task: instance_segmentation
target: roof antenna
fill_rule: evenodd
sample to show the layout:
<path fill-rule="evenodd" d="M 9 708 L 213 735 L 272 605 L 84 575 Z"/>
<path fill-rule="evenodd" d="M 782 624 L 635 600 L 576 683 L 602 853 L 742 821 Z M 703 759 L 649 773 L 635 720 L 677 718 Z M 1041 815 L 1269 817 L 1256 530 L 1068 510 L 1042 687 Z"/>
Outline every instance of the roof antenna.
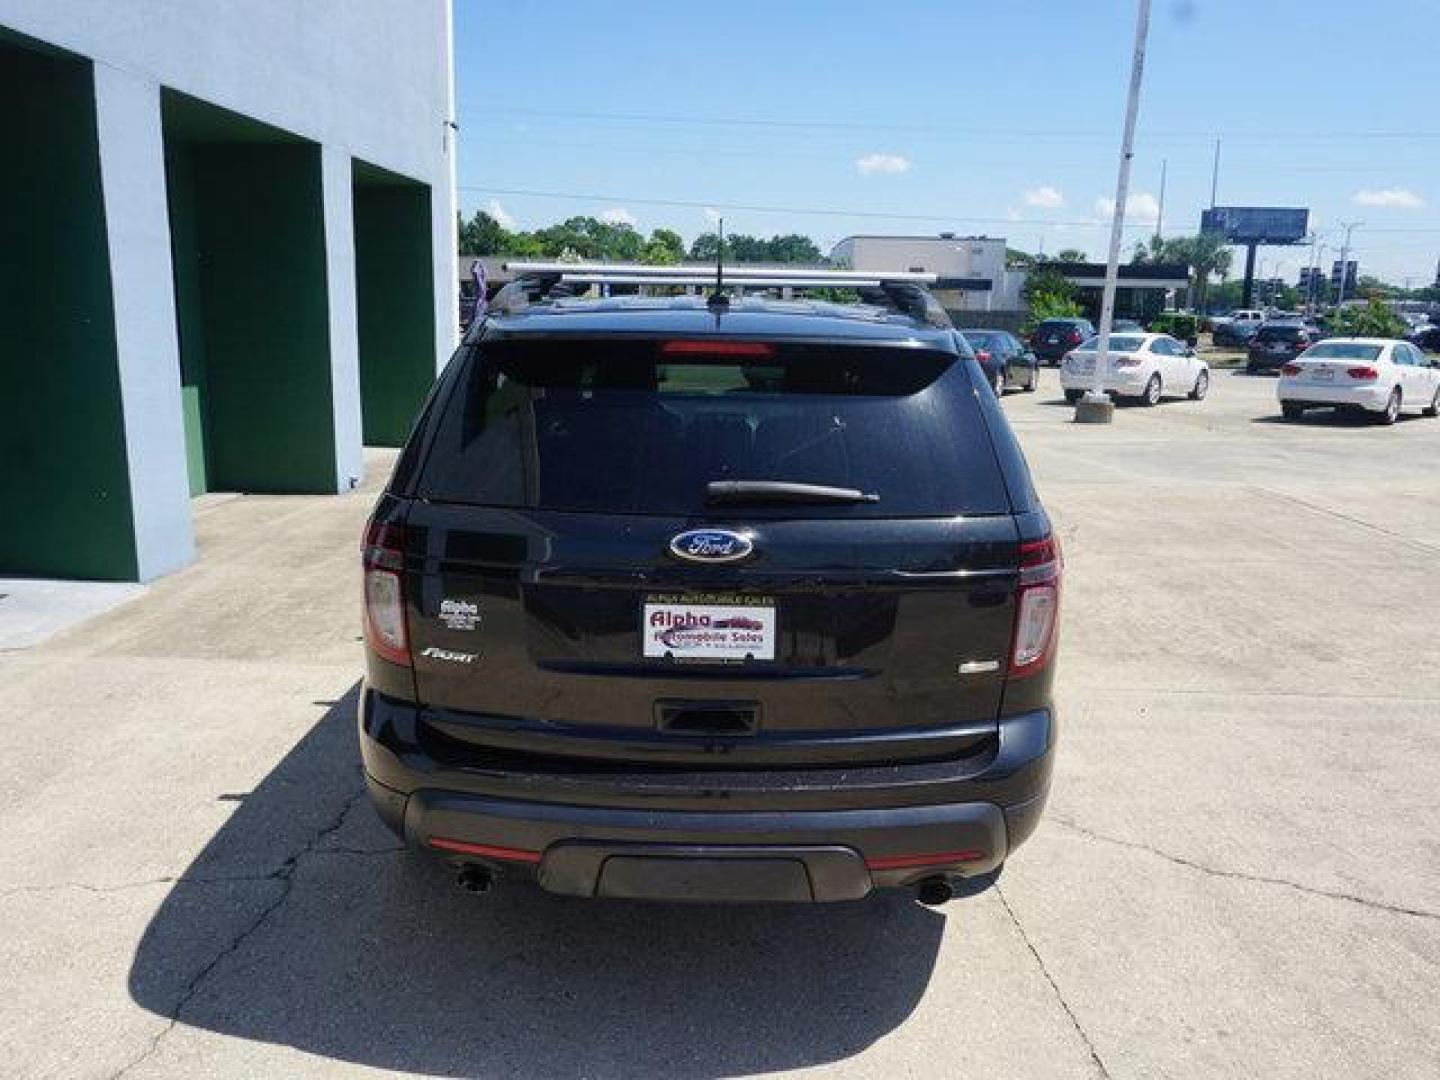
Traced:
<path fill-rule="evenodd" d="M 723 262 L 725 245 L 724 220 L 721 216 L 717 221 L 717 233 L 718 237 L 716 263 L 716 278 L 714 290 L 707 301 L 707 306 L 718 309 L 728 308 L 729 304 L 728 298 L 723 291 Z"/>

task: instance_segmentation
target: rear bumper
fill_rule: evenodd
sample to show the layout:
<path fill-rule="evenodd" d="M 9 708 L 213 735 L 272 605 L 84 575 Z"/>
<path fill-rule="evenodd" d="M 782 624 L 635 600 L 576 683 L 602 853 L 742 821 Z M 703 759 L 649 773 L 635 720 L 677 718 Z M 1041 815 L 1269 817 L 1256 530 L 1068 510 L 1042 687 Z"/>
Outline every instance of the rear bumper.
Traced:
<path fill-rule="evenodd" d="M 967 761 L 817 770 L 753 770 L 743 774 L 695 771 L 637 775 L 594 769 L 573 774 L 482 768 L 444 769 L 405 739 L 418 709 L 368 690 L 361 696 L 360 739 L 372 801 L 386 823 L 412 845 L 457 861 L 533 876 L 549 891 L 577 896 L 657 899 L 827 901 L 860 898 L 875 888 L 904 886 L 931 877 L 975 876 L 994 870 L 1036 828 L 1049 790 L 1055 729 L 1049 709 L 1002 720 L 997 747 L 978 770 Z"/>
<path fill-rule="evenodd" d="M 1103 391 L 1123 396 L 1139 396 L 1144 392 L 1150 373 L 1142 370 L 1134 373 L 1127 371 L 1118 371 L 1111 369 L 1104 381 Z M 1093 372 L 1072 372 L 1062 369 L 1061 376 L 1061 389 L 1088 391 L 1093 388 L 1095 382 Z"/>
<path fill-rule="evenodd" d="M 1258 371 L 1277 371 L 1301 354 L 1298 352 L 1290 352 L 1279 354 L 1264 352 L 1247 352 L 1247 370 Z"/>
<path fill-rule="evenodd" d="M 1368 411 L 1381 412 L 1387 407 L 1392 388 L 1388 385 L 1370 384 L 1346 386 L 1327 386 L 1322 384 L 1293 382 L 1283 377 L 1277 388 L 1277 398 L 1283 404 L 1291 404 L 1304 406 L 1361 408 Z"/>

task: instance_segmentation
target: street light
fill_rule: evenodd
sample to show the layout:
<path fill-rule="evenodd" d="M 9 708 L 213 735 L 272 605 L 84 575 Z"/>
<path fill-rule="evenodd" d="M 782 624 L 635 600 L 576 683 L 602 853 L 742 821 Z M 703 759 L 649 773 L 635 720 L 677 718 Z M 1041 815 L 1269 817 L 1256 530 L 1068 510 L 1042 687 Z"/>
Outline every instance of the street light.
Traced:
<path fill-rule="evenodd" d="M 1134 132 L 1138 111 L 1150 12 L 1150 0 L 1139 0 L 1129 90 L 1116 189 L 1116 193 L 1098 336 L 1093 384 L 1091 390 L 1081 397 L 1076 407 L 1075 420 L 1082 423 L 1109 423 L 1113 418 L 1114 404 L 1104 390 L 1109 368 L 1109 344 L 1112 326 L 1125 210 L 1133 152 Z"/>

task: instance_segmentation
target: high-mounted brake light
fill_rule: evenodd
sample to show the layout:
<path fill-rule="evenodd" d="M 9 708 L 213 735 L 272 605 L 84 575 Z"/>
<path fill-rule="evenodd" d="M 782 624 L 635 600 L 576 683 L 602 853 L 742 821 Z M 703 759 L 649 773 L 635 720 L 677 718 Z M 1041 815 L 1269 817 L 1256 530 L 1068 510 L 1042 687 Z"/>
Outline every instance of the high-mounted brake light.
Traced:
<path fill-rule="evenodd" d="M 1358 366 L 1347 369 L 1347 374 L 1351 379 L 1359 381 L 1372 381 L 1378 379 L 1379 375 L 1378 370 L 1372 366 Z"/>
<path fill-rule="evenodd" d="M 1041 540 L 1022 543 L 1020 547 L 1018 592 L 1008 677 L 1015 678 L 1030 675 L 1044 668 L 1053 654 L 1057 627 L 1063 561 L 1058 544 L 1052 536 Z"/>
<path fill-rule="evenodd" d="M 774 352 L 773 346 L 764 342 L 747 342 L 680 339 L 663 341 L 660 352 L 665 356 L 722 356 L 745 357 L 771 357 Z"/>
<path fill-rule="evenodd" d="M 412 665 L 406 626 L 403 574 L 405 539 L 403 526 L 372 521 L 367 526 L 363 550 L 364 582 L 364 636 L 369 647 L 380 657 L 392 663 L 408 667 Z"/>

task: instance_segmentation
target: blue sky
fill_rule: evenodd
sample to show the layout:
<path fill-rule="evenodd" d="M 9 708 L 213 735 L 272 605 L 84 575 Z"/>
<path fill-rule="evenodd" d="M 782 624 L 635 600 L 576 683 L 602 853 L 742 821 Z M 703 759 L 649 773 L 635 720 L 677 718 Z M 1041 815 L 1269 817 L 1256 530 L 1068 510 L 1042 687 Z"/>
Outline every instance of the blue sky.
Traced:
<path fill-rule="evenodd" d="M 723 0 L 719 3 L 455 0 L 460 201 L 466 212 L 485 207 L 528 229 L 576 214 L 611 214 L 646 230 L 665 225 L 692 239 L 719 208 L 732 232 L 806 232 L 825 248 L 851 232 L 986 233 L 1030 250 L 1074 247 L 1104 255 L 1135 15 L 1133 0 L 891 0 Z M 1422 285 L 1433 279 L 1440 250 L 1440 3 L 1435 0 L 1155 0 L 1131 188 L 1137 237 L 1152 230 L 1163 160 L 1168 162 L 1163 231 L 1194 232 L 1209 200 L 1214 139 L 1221 137 L 1220 205 L 1308 206 L 1333 259 L 1343 221 L 1359 221 L 1352 243 L 1363 272 Z M 1294 277 L 1308 249 L 1262 248 L 1263 269 Z"/>

